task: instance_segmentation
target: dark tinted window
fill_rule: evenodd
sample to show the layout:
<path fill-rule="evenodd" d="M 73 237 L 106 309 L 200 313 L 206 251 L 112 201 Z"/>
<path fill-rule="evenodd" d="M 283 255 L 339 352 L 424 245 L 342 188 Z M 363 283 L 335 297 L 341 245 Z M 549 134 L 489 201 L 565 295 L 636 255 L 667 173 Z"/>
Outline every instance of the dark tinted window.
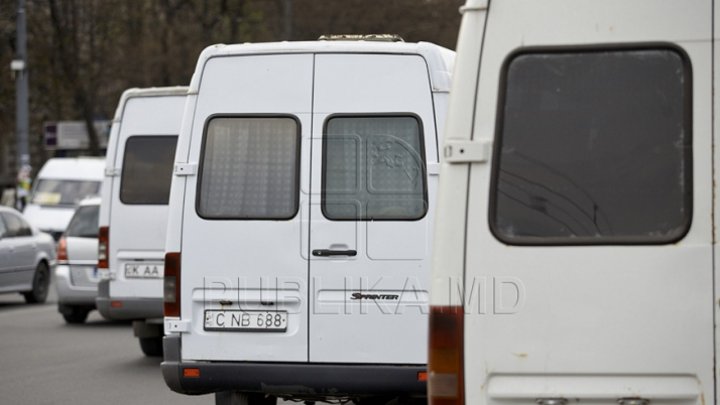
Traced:
<path fill-rule="evenodd" d="M 20 216 L 10 213 L 2 212 L 1 214 L 7 228 L 6 236 L 10 237 L 31 236 L 32 234 L 30 227 Z"/>
<path fill-rule="evenodd" d="M 299 152 L 300 127 L 295 119 L 288 117 L 218 117 L 210 120 L 207 126 L 202 160 L 197 211 L 203 218 L 270 219 L 288 219 L 294 217 L 298 210 Z"/>
<path fill-rule="evenodd" d="M 364 116 L 332 117 L 327 121 L 324 136 L 324 153 L 322 204 L 324 215 L 331 220 L 410 220 L 422 218 L 427 209 L 425 168 L 419 119 L 412 116 Z"/>
<path fill-rule="evenodd" d="M 97 195 L 99 191 L 101 183 L 98 181 L 82 181 L 54 179 L 39 179 L 35 185 L 32 199 L 32 203 L 45 206 L 71 206 L 76 205 L 79 201 L 88 196 Z"/>
<path fill-rule="evenodd" d="M 98 223 L 99 213 L 99 206 L 95 205 L 79 206 L 71 220 L 65 233 L 67 236 L 93 238 L 97 238 L 99 227 Z"/>
<path fill-rule="evenodd" d="M 133 136 L 126 140 L 120 190 L 120 200 L 126 204 L 137 204 L 160 205 L 168 203 L 177 137 L 173 136 Z"/>
<path fill-rule="evenodd" d="M 579 243 L 669 243 L 684 235 L 690 225 L 692 188 L 690 85 L 691 73 L 682 56 L 672 49 L 593 52 L 532 53 L 515 56 L 506 67 L 496 153 L 491 221 L 494 232 L 502 240 L 512 243 L 570 244 Z"/>

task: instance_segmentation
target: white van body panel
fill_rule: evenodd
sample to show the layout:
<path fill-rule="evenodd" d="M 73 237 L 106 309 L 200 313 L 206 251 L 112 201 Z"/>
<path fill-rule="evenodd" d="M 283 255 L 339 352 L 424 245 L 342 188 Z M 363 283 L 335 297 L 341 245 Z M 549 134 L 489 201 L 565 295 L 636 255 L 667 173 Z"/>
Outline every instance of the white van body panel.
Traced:
<path fill-rule="evenodd" d="M 35 183 L 43 179 L 89 181 L 101 182 L 103 178 L 103 171 L 105 167 L 104 158 L 83 157 L 79 158 L 50 158 L 43 166 L 36 176 Z M 24 217 L 34 226 L 44 231 L 61 232 L 65 230 L 75 210 L 76 206 L 47 206 L 31 203 L 31 196 L 23 212 Z"/>
<path fill-rule="evenodd" d="M 410 111 L 421 117 L 426 165 L 437 161 L 433 98 L 425 61 L 420 55 L 316 55 L 315 66 L 312 190 L 310 209 L 310 250 L 339 248 L 357 250 L 357 256 L 350 258 L 310 256 L 310 277 L 312 284 L 309 354 L 311 362 L 332 362 L 420 364 L 426 363 L 428 259 L 430 250 L 431 220 L 397 221 L 333 221 L 326 219 L 321 209 L 322 158 L 324 123 L 337 112 L 344 114 L 390 114 Z M 399 294 L 398 302 L 353 300 L 351 293 L 366 290 L 379 294 Z M 437 177 L 430 175 L 428 183 L 428 205 L 433 208 Z M 434 209 L 429 209 L 424 219 L 434 218 Z"/>
<path fill-rule="evenodd" d="M 662 244 L 518 246 L 505 244 L 493 235 L 488 223 L 490 206 L 488 193 L 494 162 L 443 164 L 438 222 L 443 224 L 436 233 L 432 305 L 453 305 L 464 302 L 449 292 L 448 285 L 464 277 L 465 331 L 464 355 L 465 402 L 469 404 L 526 404 L 542 398 L 560 398 L 604 404 L 616 403 L 621 398 L 638 397 L 660 402 L 703 404 L 715 398 L 714 357 L 713 227 L 712 98 L 712 1 L 623 2 L 549 1 L 491 1 L 487 11 L 469 1 L 458 46 L 459 53 L 448 123 L 448 138 L 458 136 L 491 145 L 497 132 L 498 103 L 505 65 L 514 53 L 526 49 L 613 49 L 661 44 L 675 46 L 687 55 L 692 77 L 692 153 L 693 173 L 692 220 L 689 232 L 676 243 Z M 466 111 L 469 97 L 478 103 L 469 115 Z M 462 253 L 447 240 L 461 241 Z M 487 16 L 487 28 L 481 23 Z"/>
<path fill-rule="evenodd" d="M 437 180 L 438 149 L 438 125 L 443 123 L 454 53 L 431 44 L 372 43 L 343 41 L 253 44 L 208 47 L 201 55 L 191 84 L 176 155 L 176 165 L 197 166 L 197 174 L 173 176 L 166 252 L 181 252 L 180 318 L 165 317 L 166 342 L 177 337 L 180 357 L 172 360 L 210 367 L 211 362 L 256 362 L 372 364 L 425 366 L 426 358 L 429 257 Z M 422 137 L 423 167 L 427 166 L 427 211 L 419 220 L 326 220 L 322 207 L 323 134 L 328 120 L 338 117 L 391 117 L 397 115 L 416 119 Z M 269 220 L 201 218 L 197 208 L 202 166 L 203 138 L 209 120 L 219 117 L 292 117 L 299 126 L 298 212 L 290 219 Z M 287 310 L 288 323 L 286 332 L 204 330 L 205 310 Z M 403 296 L 397 301 L 353 300 L 352 293 Z M 315 255 L 312 251 L 329 249 L 356 252 L 352 255 L 326 257 Z M 167 354 L 163 365 L 167 383 L 180 392 L 168 379 L 172 365 Z M 417 377 L 412 370 L 412 383 L 417 384 Z"/>
<path fill-rule="evenodd" d="M 307 306 L 301 297 L 306 296 L 307 263 L 301 259 L 301 214 L 307 215 L 307 196 L 301 194 L 299 215 L 289 221 L 205 220 L 196 213 L 197 181 L 190 181 L 186 186 L 182 233 L 182 296 L 193 298 L 181 300 L 181 314 L 191 314 L 192 331 L 183 335 L 183 357 L 195 360 L 238 360 L 307 361 Z M 294 114 L 300 122 L 301 139 L 309 139 L 313 56 L 306 54 L 210 58 L 206 64 L 197 103 L 190 144 L 190 161 L 199 161 L 204 129 L 208 117 L 221 113 L 266 114 Z M 263 310 L 262 300 L 273 300 L 276 304 L 274 308 L 289 312 L 287 333 L 271 333 L 214 332 L 203 330 L 204 310 L 217 306 L 222 299 L 243 304 L 246 309 Z M 307 167 L 301 167 L 301 177 L 307 184 Z"/>
<path fill-rule="evenodd" d="M 23 211 L 23 214 L 33 226 L 46 231 L 54 231 L 61 232 L 66 229 L 75 210 L 73 207 L 58 207 L 48 208 L 35 204 L 28 204 Z"/>
<path fill-rule="evenodd" d="M 135 279 L 131 280 L 125 279 L 124 264 L 141 261 L 158 263 L 161 267 L 164 260 L 164 244 L 167 220 L 167 205 L 130 205 L 122 203 L 120 199 L 120 177 L 113 177 L 112 188 L 110 214 L 110 268 L 115 270 L 116 281 L 110 284 L 110 295 L 120 297 L 159 297 L 162 289 L 162 279 L 142 280 Z M 179 95 L 160 97 L 131 97 L 126 103 L 119 134 L 116 140 L 116 156 L 113 167 L 121 172 L 126 143 L 129 137 L 146 135 L 161 136 L 175 136 L 179 133 L 180 119 L 184 105 L 184 93 Z"/>
<path fill-rule="evenodd" d="M 120 99 L 108 144 L 106 176 L 102 188 L 102 202 L 100 216 L 100 227 L 109 226 L 109 273 L 102 275 L 109 280 L 108 295 L 105 299 L 153 299 L 159 302 L 162 296 L 162 273 L 167 220 L 167 205 L 159 204 L 124 204 L 120 196 L 126 145 L 129 138 L 150 136 L 159 137 L 177 137 L 179 130 L 188 87 L 170 87 L 166 88 L 132 89 L 126 90 Z M 125 264 L 153 264 L 157 266 L 161 277 L 152 279 L 125 278 Z"/>

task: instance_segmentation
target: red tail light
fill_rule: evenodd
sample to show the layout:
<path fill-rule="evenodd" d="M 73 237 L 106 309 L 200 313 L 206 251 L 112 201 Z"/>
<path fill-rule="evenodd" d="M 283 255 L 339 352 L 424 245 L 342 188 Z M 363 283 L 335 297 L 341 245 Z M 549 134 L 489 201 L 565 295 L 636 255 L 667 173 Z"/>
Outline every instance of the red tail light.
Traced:
<path fill-rule="evenodd" d="M 181 262 L 181 254 L 178 252 L 169 252 L 165 254 L 164 269 L 164 293 L 163 297 L 164 301 L 164 315 L 170 317 L 180 317 L 180 276 L 181 270 L 180 266 Z"/>
<path fill-rule="evenodd" d="M 99 228 L 98 241 L 98 268 L 105 269 L 109 269 L 109 227 L 103 226 Z"/>
<path fill-rule="evenodd" d="M 464 312 L 462 306 L 432 306 L 430 314 L 429 359 L 428 369 L 429 373 L 428 389 L 429 401 L 431 405 L 464 405 L 464 385 L 463 346 L 464 342 L 463 333 Z"/>
<path fill-rule="evenodd" d="M 67 251 L 67 241 L 65 237 L 61 237 L 58 242 L 57 249 L 57 260 L 62 263 L 67 262 L 68 258 Z"/>

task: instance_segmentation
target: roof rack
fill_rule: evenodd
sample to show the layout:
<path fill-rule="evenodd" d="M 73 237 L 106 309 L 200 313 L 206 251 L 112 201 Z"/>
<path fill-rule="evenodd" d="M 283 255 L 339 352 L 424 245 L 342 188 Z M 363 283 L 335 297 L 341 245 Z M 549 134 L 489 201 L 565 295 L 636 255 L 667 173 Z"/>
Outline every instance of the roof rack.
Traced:
<path fill-rule="evenodd" d="M 404 42 L 403 38 L 396 34 L 327 34 L 325 35 L 321 35 L 317 40 L 336 41 L 367 41 L 390 42 Z"/>

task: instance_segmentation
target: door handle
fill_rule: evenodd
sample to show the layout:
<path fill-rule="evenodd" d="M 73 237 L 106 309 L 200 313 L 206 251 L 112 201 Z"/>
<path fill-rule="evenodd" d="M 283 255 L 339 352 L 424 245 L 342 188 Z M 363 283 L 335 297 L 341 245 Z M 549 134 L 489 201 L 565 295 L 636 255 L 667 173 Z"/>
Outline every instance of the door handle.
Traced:
<path fill-rule="evenodd" d="M 317 249 L 312 251 L 312 255 L 320 257 L 339 256 L 350 256 L 352 257 L 357 255 L 357 250 L 344 250 L 322 249 Z"/>

